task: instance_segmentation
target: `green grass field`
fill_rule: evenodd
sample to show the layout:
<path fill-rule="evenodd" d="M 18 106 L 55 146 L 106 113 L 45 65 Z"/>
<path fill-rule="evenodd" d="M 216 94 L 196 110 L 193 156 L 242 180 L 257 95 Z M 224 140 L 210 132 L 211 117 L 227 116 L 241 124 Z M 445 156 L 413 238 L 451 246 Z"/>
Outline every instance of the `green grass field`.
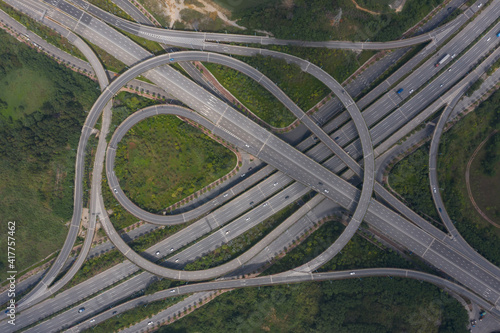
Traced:
<path fill-rule="evenodd" d="M 7 161 L 0 161 L 0 218 L 2 225 L 6 227 L 3 223 L 7 221 L 16 221 L 16 258 L 18 270 L 24 269 L 44 258 L 61 247 L 64 242 L 68 230 L 65 224 L 70 220 L 71 214 L 60 214 L 53 207 L 54 201 L 59 200 L 70 206 L 67 207 L 71 213 L 72 207 L 71 182 L 74 170 L 72 159 L 68 157 L 66 161 L 62 160 L 51 163 L 50 168 L 44 172 L 33 172 L 28 165 L 12 165 Z M 4 248 L 7 230 L 2 230 L 0 234 L 2 238 L 0 242 Z M 2 282 L 6 276 L 6 269 L 1 269 L 0 276 Z M 5 266 L 7 257 L 0 258 L 0 267 Z"/>
<path fill-rule="evenodd" d="M 471 165 L 471 169 L 470 178 L 472 194 L 476 203 L 480 208 L 490 219 L 499 224 L 500 224 L 500 202 L 498 198 L 500 197 L 500 162 L 497 162 L 495 169 L 496 171 L 494 175 L 486 175 L 482 170 L 481 163 L 486 154 L 485 147 L 492 141 L 491 137 L 488 142 L 481 149 L 474 159 Z M 500 135 L 497 132 L 496 136 Z"/>
<path fill-rule="evenodd" d="M 161 115 L 144 120 L 132 128 L 122 140 L 118 148 L 115 169 L 116 174 L 124 191 L 130 199 L 143 208 L 150 211 L 158 211 L 167 207 L 193 193 L 228 173 L 236 165 L 236 157 L 231 151 L 209 138 L 199 130 L 185 123 L 173 116 Z"/>
<path fill-rule="evenodd" d="M 54 92 L 53 85 L 50 79 L 38 72 L 24 67 L 10 72 L 0 79 L 0 100 L 7 102 L 7 108 L 0 108 L 1 113 L 7 117 L 11 117 L 15 120 L 20 118 L 25 114 L 30 114 L 42 106 Z"/>
<path fill-rule="evenodd" d="M 268 91 L 252 79 L 245 75 L 239 72 L 221 65 L 207 63 L 203 63 L 206 67 L 225 88 L 245 106 L 258 117 L 268 124 L 275 127 L 286 127 L 294 121 L 296 117 Z"/>
<path fill-rule="evenodd" d="M 16 40 L 0 30 L 0 97 L 2 107 L 7 103 L 7 109 L 0 113 L 0 220 L 5 227 L 0 229 L 0 248 L 6 249 L 7 232 L 6 221 L 16 221 L 16 268 L 19 272 L 47 257 L 61 247 L 65 239 L 68 229 L 65 225 L 72 217 L 73 207 L 74 165 L 77 145 L 85 115 L 84 110 L 88 110 L 97 97 L 97 84 L 88 78 L 70 70 Z M 1 256 L 0 267 L 6 267 L 7 256 Z M 6 269 L 1 269 L 0 278 L 4 281 Z M 12 122 L 8 116 L 12 116 Z"/>

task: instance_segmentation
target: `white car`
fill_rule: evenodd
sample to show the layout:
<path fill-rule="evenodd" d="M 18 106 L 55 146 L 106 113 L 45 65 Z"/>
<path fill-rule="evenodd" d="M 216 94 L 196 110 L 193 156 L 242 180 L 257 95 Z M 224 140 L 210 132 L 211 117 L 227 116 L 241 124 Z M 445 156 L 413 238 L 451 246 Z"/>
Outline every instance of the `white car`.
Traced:
<path fill-rule="evenodd" d="M 412 94 L 414 91 L 412 88 L 409 92 L 409 94 Z"/>
<path fill-rule="evenodd" d="M 249 221 L 250 219 L 250 217 L 248 217 L 244 220 Z"/>
<path fill-rule="evenodd" d="M 350 275 L 355 275 L 355 272 L 351 272 Z"/>
<path fill-rule="evenodd" d="M 226 235 L 229 234 L 230 231 L 229 230 L 225 232 Z"/>
<path fill-rule="evenodd" d="M 158 256 L 160 255 L 160 251 L 156 251 L 155 255 Z"/>
<path fill-rule="evenodd" d="M 174 293 L 175 293 L 175 290 L 172 290 L 169 292 Z"/>
<path fill-rule="evenodd" d="M 172 248 L 171 247 L 170 252 L 173 252 L 174 250 L 174 248 Z"/>
<path fill-rule="evenodd" d="M 180 261 L 179 260 L 178 258 L 176 259 L 175 260 L 176 263 Z"/>
<path fill-rule="evenodd" d="M 483 7 L 482 6 L 482 3 L 480 3 L 476 6 L 479 8 Z"/>
<path fill-rule="evenodd" d="M 491 37 L 490 37 L 485 41 L 489 42 L 491 39 Z"/>
<path fill-rule="evenodd" d="M 278 182 L 276 182 L 272 185 L 275 186 L 279 185 L 278 184 Z"/>
<path fill-rule="evenodd" d="M 225 193 L 223 196 L 224 198 L 228 196 L 228 193 Z"/>
<path fill-rule="evenodd" d="M 114 189 L 114 193 L 117 194 L 118 193 L 117 189 Z"/>
<path fill-rule="evenodd" d="M 263 204 L 264 207 L 268 206 L 268 202 L 267 202 Z"/>
<path fill-rule="evenodd" d="M 150 321 L 148 322 L 148 326 L 150 326 L 154 324 L 152 323 L 154 322 Z"/>
<path fill-rule="evenodd" d="M 329 193 L 329 190 L 325 189 L 324 191 L 325 193 Z"/>
<path fill-rule="evenodd" d="M 95 322 L 95 319 L 91 319 L 90 321 L 91 323 Z"/>

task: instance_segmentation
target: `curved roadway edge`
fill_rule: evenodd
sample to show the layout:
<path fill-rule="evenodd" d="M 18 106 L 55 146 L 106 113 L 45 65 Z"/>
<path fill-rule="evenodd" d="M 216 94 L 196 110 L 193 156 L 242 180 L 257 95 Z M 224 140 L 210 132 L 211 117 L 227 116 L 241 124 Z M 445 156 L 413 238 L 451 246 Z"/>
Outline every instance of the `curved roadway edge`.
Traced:
<path fill-rule="evenodd" d="M 72 266 L 68 273 L 52 287 L 49 287 L 62 269 L 65 263 L 68 259 L 78 234 L 82 214 L 83 204 L 83 169 L 86 146 L 92 130 L 84 125 L 77 150 L 75 165 L 74 198 L 74 209 L 69 231 L 62 249 L 51 267 L 41 280 L 19 303 L 19 310 L 20 310 L 38 303 L 58 290 L 73 277 L 80 268 L 84 261 L 90 249 L 96 222 L 92 207 L 90 211 L 91 216 L 86 238 L 77 260 Z M 55 30 L 62 34 L 64 31 L 67 33 L 66 37 L 85 55 L 95 72 L 102 91 L 109 84 L 109 80 L 101 63 L 95 54 L 85 42 L 76 35 L 57 24 L 52 24 L 60 28 Z M 106 135 L 101 135 L 99 139 L 99 144 L 104 152 Z M 106 132 L 111 120 L 103 121 L 101 133 Z M 91 193 L 95 195 L 96 187 L 94 180 L 97 176 L 95 171 L 93 176 Z M 97 154 L 94 169 L 99 170 L 97 167 Z M 102 156 L 101 165 L 101 170 L 104 157 Z"/>
<path fill-rule="evenodd" d="M 275 239 L 290 226 L 286 223 L 282 223 L 261 241 L 256 245 L 239 257 L 225 264 L 211 269 L 200 271 L 190 271 L 190 272 L 174 270 L 155 265 L 130 249 L 129 247 L 116 232 L 105 214 L 103 226 L 113 244 L 132 262 L 142 268 L 154 274 L 173 279 L 190 280 L 204 280 L 217 277 L 235 270 L 252 258 Z M 170 114 L 187 118 L 192 120 L 200 124 L 210 130 L 215 134 L 229 141 L 233 138 L 223 130 L 217 127 L 204 118 L 187 109 L 175 106 L 171 106 L 162 105 L 147 108 L 135 113 L 127 118 L 117 129 L 110 142 L 108 149 L 106 168 L 112 171 L 114 152 L 116 145 L 129 129 L 138 122 L 150 117 L 160 114 Z M 304 214 L 323 200 L 322 196 L 318 195 L 298 211 L 296 214 Z"/>
<path fill-rule="evenodd" d="M 437 159 L 439 148 L 440 139 L 444 131 L 444 128 L 451 113 L 463 94 L 467 90 L 468 86 L 464 86 L 457 93 L 455 97 L 447 106 L 441 115 L 434 131 L 429 151 L 429 177 L 431 194 L 438 213 L 445 226 L 452 237 L 466 254 L 472 258 L 480 258 L 483 260 L 478 260 L 481 265 L 486 264 L 489 269 L 497 273 L 500 273 L 500 268 L 491 263 L 474 250 L 466 241 L 457 230 L 448 214 L 440 193 L 437 171 Z"/>
<path fill-rule="evenodd" d="M 448 29 L 452 28 L 456 24 L 454 20 L 425 34 L 401 40 L 385 42 L 360 42 L 338 41 L 311 41 L 289 40 L 278 39 L 271 37 L 266 37 L 245 35 L 214 33 L 204 33 L 185 31 L 179 31 L 152 27 L 133 22 L 120 18 L 101 9 L 83 0 L 69 0 L 73 3 L 106 22 L 116 27 L 138 36 L 166 44 L 174 44 L 184 47 L 188 47 L 199 46 L 208 41 L 228 43 L 240 43 L 268 45 L 284 45 L 304 47 L 314 47 L 357 50 L 376 50 L 391 49 L 411 46 L 432 40 L 439 39 L 441 35 L 446 34 Z"/>
<path fill-rule="evenodd" d="M 160 291 L 153 294 L 140 297 L 112 308 L 89 319 L 96 319 L 92 324 L 88 319 L 83 323 L 77 325 L 72 328 L 80 330 L 90 328 L 108 319 L 115 312 L 119 314 L 145 304 L 173 297 L 201 292 L 235 289 L 251 287 L 270 286 L 293 283 L 314 282 L 360 278 L 379 277 L 391 277 L 408 278 L 426 282 L 433 284 L 445 290 L 449 290 L 466 298 L 477 304 L 495 317 L 500 320 L 500 310 L 497 308 L 463 287 L 448 280 L 430 274 L 412 270 L 408 270 L 393 268 L 375 268 L 371 269 L 363 269 L 348 271 L 342 271 L 306 274 L 294 275 L 274 275 L 251 278 L 224 280 L 185 285 Z"/>
<path fill-rule="evenodd" d="M 328 86 L 339 98 L 346 107 L 354 122 L 361 141 L 364 158 L 364 164 L 365 168 L 364 177 L 363 188 L 355 211 L 348 226 L 334 244 L 330 247 L 314 261 L 311 262 L 307 269 L 314 269 L 320 266 L 326 261 L 336 255 L 347 243 L 352 238 L 362 221 L 369 207 L 374 185 L 374 178 L 375 166 L 372 142 L 368 128 L 360 111 L 352 99 L 345 91 L 340 84 L 325 72 L 316 66 L 297 57 L 292 59 L 304 69 Z M 361 169 L 358 164 L 333 141 L 331 137 L 327 134 L 299 108 L 270 80 L 262 74 L 248 65 L 242 62 L 227 56 L 218 54 L 207 54 L 206 62 L 213 62 L 225 65 L 241 71 L 260 83 L 269 90 L 281 101 L 328 147 L 335 153 L 337 153 L 346 164 L 351 166 L 359 174 L 361 174 Z M 172 62 L 177 60 L 175 52 L 168 61 Z M 107 169 L 108 175 L 115 176 L 111 169 Z M 323 189 L 323 192 L 329 193 L 328 189 Z M 184 57 L 183 60 L 191 60 Z"/>
<path fill-rule="evenodd" d="M 363 174 L 363 171 L 357 162 L 351 157 L 326 133 L 308 116 L 281 90 L 268 78 L 257 70 L 245 63 L 228 56 L 217 54 L 211 54 L 208 56 L 209 62 L 224 65 L 239 71 L 249 76 L 268 90 L 279 100 L 299 119 L 335 154 L 346 164 L 359 175 Z M 113 168 L 107 167 L 107 174 L 110 179 L 109 183 L 118 201 L 134 215 L 139 218 L 152 223 L 163 224 L 176 224 L 185 222 L 197 217 L 213 208 L 211 204 L 206 204 L 198 208 L 194 215 L 193 212 L 171 216 L 160 216 L 146 212 L 135 205 L 127 198 L 119 187 L 118 181 L 113 171 Z M 355 121 L 355 125 L 362 140 L 363 155 L 366 157 L 364 165 L 369 167 L 369 172 L 364 174 L 364 185 L 366 189 L 361 195 L 360 201 L 364 201 L 369 200 L 373 188 L 374 176 L 374 170 L 373 151 L 369 131 L 359 110 L 348 96 L 348 101 L 344 101 L 348 106 L 348 111 Z M 317 78 L 321 80 L 332 90 L 341 91 L 343 95 L 346 95 L 345 90 L 334 80 L 325 73 L 315 73 Z M 310 64 L 306 61 L 296 58 L 296 62 L 307 68 Z M 361 220 L 364 215 L 360 213 L 355 217 Z M 117 138 L 116 142 L 120 141 L 124 134 Z M 110 153 L 114 154 L 114 150 Z"/>

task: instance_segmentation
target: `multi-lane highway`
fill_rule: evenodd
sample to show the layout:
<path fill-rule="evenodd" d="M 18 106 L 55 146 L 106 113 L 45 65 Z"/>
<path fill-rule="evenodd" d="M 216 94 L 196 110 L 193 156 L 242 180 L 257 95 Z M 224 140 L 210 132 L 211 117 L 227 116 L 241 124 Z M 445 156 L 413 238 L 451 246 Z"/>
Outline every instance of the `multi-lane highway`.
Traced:
<path fill-rule="evenodd" d="M 401 83 L 410 82 L 416 87 L 424 86 L 423 90 L 413 98 L 394 103 L 395 94 L 390 92 L 361 115 L 356 105 L 340 85 L 317 67 L 300 59 L 289 58 L 300 65 L 302 69 L 322 79 L 337 95 L 347 108 L 354 121 L 343 127 L 340 135 L 336 136 L 320 128 L 291 103 L 274 84 L 267 82 L 264 76 L 254 77 L 277 96 L 295 114 L 300 117 L 323 143 L 303 154 L 247 120 L 221 101 L 169 68 L 155 68 L 164 63 L 195 60 L 208 62 L 219 59 L 233 66 L 235 62 L 222 57 L 202 52 L 183 52 L 147 60 L 129 70 L 105 90 L 89 115 L 81 137 L 87 135 L 118 87 L 142 72 L 153 69 L 147 75 L 152 79 L 202 115 L 188 114 L 194 119 L 227 139 L 241 149 L 246 150 L 284 172 L 304 185 L 319 191 L 325 196 L 354 212 L 353 221 L 359 223 L 364 219 L 476 292 L 492 304 L 498 303 L 500 287 L 494 268 L 469 261 L 471 253 L 463 253 L 447 241 L 448 237 L 418 228 L 371 198 L 374 178 L 373 143 L 378 143 L 393 131 L 414 117 L 420 109 L 436 98 L 436 89 L 430 84 L 427 89 L 424 84 L 437 73 L 428 64 L 436 60 L 432 58 L 421 67 L 425 70 L 409 77 Z M 130 64 L 149 57 L 132 43 L 110 31 L 81 10 L 62 1 L 47 1 L 60 9 L 49 8 L 47 15 L 60 19 L 61 23 L 78 31 L 88 38 L 107 45 L 124 61 Z M 254 49 L 206 43 L 205 41 L 219 36 L 198 34 L 182 37 L 201 40 L 205 49 L 211 48 L 215 51 L 249 55 L 259 53 L 275 56 L 279 55 L 270 51 L 258 51 Z M 448 89 L 452 82 L 466 71 L 470 63 L 492 49 L 489 45 L 478 43 L 452 66 L 457 69 L 450 77 Z M 498 15 L 498 1 L 493 1 L 487 13 L 483 13 L 483 19 L 475 21 L 463 32 L 473 36 L 480 34 Z M 120 245 L 119 249 L 140 266 L 159 275 L 176 272 L 178 279 L 184 273 L 155 265 Z M 334 174 L 345 169 L 345 165 L 364 177 L 362 193 Z M 459 25 L 457 20 L 429 35 L 439 36 L 438 41 L 449 35 Z M 105 213 L 101 197 L 93 210 L 100 213 L 111 239 L 113 231 Z M 321 166 L 315 163 L 320 155 L 329 156 L 332 150 L 337 155 Z M 251 76 L 259 72 L 241 64 L 236 67 Z M 341 150 L 339 144 L 343 146 L 355 138 L 357 129 L 361 138 L 346 147 L 348 154 Z M 466 46 L 452 41 L 450 49 L 458 52 Z M 207 270 L 183 275 L 182 278 L 195 276 L 199 280 Z M 365 158 L 364 173 L 354 158 Z M 169 42 L 178 42 L 180 36 L 169 34 Z M 320 256 L 312 268 L 328 259 Z M 289 278 L 302 275 L 295 272 L 283 275 Z M 281 41 L 270 38 L 263 42 L 281 43 Z M 217 272 L 214 277 L 226 272 L 221 266 Z M 79 2 L 86 10 L 93 11 L 87 4 Z M 345 235 L 339 240 L 345 244 L 349 238 Z M 94 15 L 103 15 L 101 11 L 95 10 Z M 215 204 L 220 205 L 226 203 L 222 199 Z M 114 237 L 117 243 L 121 241 L 121 237 Z M 369 124 L 377 124 L 369 131 Z M 191 216 L 201 216 L 199 211 Z M 106 19 L 115 17 L 106 14 Z M 112 165 L 107 175 L 112 174 Z M 114 148 L 111 144 L 108 152 Z M 464 63 L 459 68 L 458 62 Z M 393 113 L 394 105 L 398 105 Z M 387 114 L 386 118 L 379 122 Z"/>

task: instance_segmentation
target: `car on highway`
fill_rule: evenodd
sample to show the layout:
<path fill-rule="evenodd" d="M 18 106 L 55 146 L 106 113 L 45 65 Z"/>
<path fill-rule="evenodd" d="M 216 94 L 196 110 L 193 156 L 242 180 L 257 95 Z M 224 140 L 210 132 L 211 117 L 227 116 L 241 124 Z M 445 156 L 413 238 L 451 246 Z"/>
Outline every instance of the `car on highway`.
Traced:
<path fill-rule="evenodd" d="M 83 307 L 79 309 L 78 312 L 79 313 L 81 313 L 85 311 L 85 307 Z"/>
<path fill-rule="evenodd" d="M 402 88 L 398 89 L 397 94 L 401 94 L 404 90 L 405 89 Z"/>
<path fill-rule="evenodd" d="M 355 272 L 350 272 L 350 275 L 355 275 Z"/>
<path fill-rule="evenodd" d="M 471 326 L 474 327 L 475 327 L 477 322 L 474 318 L 472 321 L 471 319 Z"/>
<path fill-rule="evenodd" d="M 244 220 L 247 221 L 251 220 L 250 219 L 250 217 L 248 217 Z"/>
<path fill-rule="evenodd" d="M 254 201 L 251 201 L 250 204 L 251 206 L 254 205 Z"/>
<path fill-rule="evenodd" d="M 169 292 L 174 293 L 175 293 L 175 290 L 172 290 Z"/>
<path fill-rule="evenodd" d="M 173 252 L 174 250 L 174 248 L 172 248 L 171 247 L 170 252 Z"/>
<path fill-rule="evenodd" d="M 268 202 L 267 202 L 263 204 L 264 207 L 268 206 Z"/>
<path fill-rule="evenodd" d="M 175 259 L 176 264 L 178 261 L 179 263 L 179 258 Z"/>
<path fill-rule="evenodd" d="M 438 208 L 439 212 L 442 212 L 442 209 L 440 207 Z"/>
<path fill-rule="evenodd" d="M 91 319 L 90 322 L 91 323 L 95 322 L 95 319 Z"/>
<path fill-rule="evenodd" d="M 117 313 L 117 311 L 113 311 L 112 313 L 113 315 Z"/>
<path fill-rule="evenodd" d="M 437 193 L 436 190 L 435 186 L 433 189 L 434 193 Z"/>
<path fill-rule="evenodd" d="M 118 193 L 117 189 L 114 189 L 114 193 L 117 194 Z"/>
<path fill-rule="evenodd" d="M 276 182 L 272 185 L 275 186 L 279 185 L 278 184 L 278 182 Z"/>
<path fill-rule="evenodd" d="M 414 89 L 411 89 L 409 92 L 409 94 L 412 94 L 414 91 Z"/>
<path fill-rule="evenodd" d="M 174 61 L 174 58 L 171 58 L 168 60 L 173 61 Z"/>
<path fill-rule="evenodd" d="M 325 193 L 329 193 L 329 190 L 325 189 L 324 190 Z"/>
<path fill-rule="evenodd" d="M 285 195 L 285 199 L 289 199 L 289 198 L 288 194 L 286 197 Z"/>
<path fill-rule="evenodd" d="M 228 196 L 230 194 L 226 193 L 223 195 L 224 198 Z"/>
<path fill-rule="evenodd" d="M 243 178 L 247 175 L 244 173 L 239 177 Z"/>
<path fill-rule="evenodd" d="M 443 87 L 443 84 L 440 84 L 440 87 Z"/>
<path fill-rule="evenodd" d="M 225 233 L 226 235 L 229 234 L 230 231 L 228 229 Z"/>
<path fill-rule="evenodd" d="M 454 54 L 451 56 L 452 60 L 455 56 L 456 58 L 456 54 Z"/>
<path fill-rule="evenodd" d="M 153 325 L 153 321 L 149 321 L 148 323 L 148 327 L 149 326 Z"/>
<path fill-rule="evenodd" d="M 158 256 L 160 255 L 160 251 L 156 251 L 155 255 Z"/>
<path fill-rule="evenodd" d="M 492 37 L 487 38 L 486 42 L 487 41 L 488 43 L 491 39 L 491 38 Z"/>
<path fill-rule="evenodd" d="M 480 3 L 476 6 L 479 8 L 483 7 L 482 6 L 482 3 Z"/>

